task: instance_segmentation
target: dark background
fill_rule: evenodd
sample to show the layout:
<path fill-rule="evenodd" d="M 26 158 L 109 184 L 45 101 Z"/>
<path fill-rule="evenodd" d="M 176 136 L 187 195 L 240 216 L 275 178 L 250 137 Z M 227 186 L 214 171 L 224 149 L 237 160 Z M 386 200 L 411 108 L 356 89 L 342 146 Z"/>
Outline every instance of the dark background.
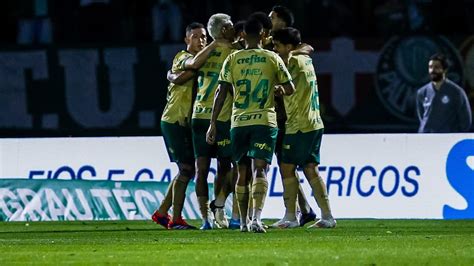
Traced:
<path fill-rule="evenodd" d="M 130 42 L 152 42 L 152 7 L 157 5 L 166 10 L 168 2 L 179 7 L 184 26 L 193 21 L 206 23 L 210 15 L 220 12 L 230 14 L 234 21 L 243 20 L 251 13 L 255 11 L 269 12 L 273 5 L 282 4 L 290 8 L 295 14 L 295 25 L 305 38 L 337 37 L 341 35 L 355 37 L 389 37 L 394 34 L 425 33 L 448 35 L 459 35 L 472 34 L 474 30 L 474 0 L 447 1 L 435 0 L 345 0 L 293 0 L 289 1 L 247 0 L 234 1 L 226 0 L 187 1 L 181 0 L 116 0 L 94 1 L 62 0 L 8 0 L 2 2 L 0 12 L 2 31 L 0 38 L 1 43 L 11 44 L 16 42 L 18 23 L 21 19 L 45 16 L 51 18 L 53 25 L 53 42 L 61 44 L 65 43 Z M 38 1 L 47 6 L 47 12 L 38 12 Z M 93 3 L 86 5 L 87 1 Z M 165 38 L 165 42 L 171 41 Z"/>
<path fill-rule="evenodd" d="M 4 69 L 0 78 L 0 97 L 5 97 L 0 116 L 0 137 L 87 136 L 125 136 L 160 135 L 159 119 L 166 100 L 166 71 L 175 52 L 183 47 L 184 27 L 191 22 L 196 21 L 206 24 L 210 15 L 220 12 L 230 14 L 234 22 L 245 19 L 251 12 L 260 11 L 268 13 L 273 5 L 281 4 L 290 8 L 295 14 L 295 27 L 301 30 L 304 41 L 315 47 L 315 58 L 331 50 L 334 44 L 341 40 L 353 43 L 355 50 L 374 53 L 379 59 L 376 64 L 380 67 L 387 52 L 387 47 L 402 40 L 409 44 L 414 40 L 423 43 L 420 38 L 433 39 L 435 43 L 448 42 L 454 49 L 452 61 L 459 66 L 451 68 L 453 72 L 459 72 L 459 84 L 464 87 L 473 106 L 474 100 L 474 85 L 469 80 L 473 78 L 469 49 L 474 46 L 472 39 L 474 32 L 474 1 L 382 0 L 361 0 L 357 1 L 325 0 L 316 1 L 298 0 L 288 1 L 210 0 L 204 1 L 100 0 L 7 0 L 0 3 L 0 56 L 5 55 L 0 67 Z M 97 97 L 98 111 L 106 113 L 115 105 L 112 99 L 110 74 L 112 67 L 107 62 L 107 51 L 121 48 L 133 50 L 136 60 L 133 66 L 133 88 L 134 96 L 132 109 L 117 124 L 104 126 L 77 122 L 68 106 L 65 69 L 61 62 L 61 51 L 94 51 L 99 56 L 98 65 L 94 70 L 97 76 L 97 93 L 90 97 Z M 332 102 L 337 95 L 333 86 L 335 76 L 325 62 L 315 60 L 318 77 L 322 112 L 328 133 L 389 133 L 416 132 L 417 121 L 409 109 L 407 118 L 396 114 L 387 104 L 377 90 L 378 69 L 354 73 L 354 106 L 347 112 L 342 113 Z M 27 67 L 21 68 L 24 78 L 26 116 L 32 117 L 30 122 L 14 123 L 21 105 L 6 100 L 21 98 L 11 96 L 15 87 L 9 87 L 10 55 L 27 54 L 32 51 L 44 54 L 46 59 L 47 78 L 35 78 L 35 72 Z M 422 84 L 427 81 L 427 73 L 421 73 L 418 81 L 411 84 Z M 420 58 L 417 63 L 427 70 L 427 56 Z M 163 35 L 158 36 L 153 24 L 164 30 Z M 368 63 L 363 60 L 355 64 L 372 67 L 374 63 Z M 337 63 L 344 65 L 344 57 L 339 57 Z"/>

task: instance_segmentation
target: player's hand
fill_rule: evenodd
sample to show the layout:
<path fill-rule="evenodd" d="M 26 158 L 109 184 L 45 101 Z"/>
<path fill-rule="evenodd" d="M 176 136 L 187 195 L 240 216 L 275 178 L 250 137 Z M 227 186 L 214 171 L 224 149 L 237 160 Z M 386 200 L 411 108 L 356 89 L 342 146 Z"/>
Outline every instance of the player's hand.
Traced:
<path fill-rule="evenodd" d="M 284 87 L 281 85 L 276 85 L 275 88 L 275 95 L 278 96 L 282 96 L 286 94 Z"/>
<path fill-rule="evenodd" d="M 215 124 L 213 123 L 211 123 L 206 134 L 206 142 L 211 145 L 215 143 L 216 129 Z"/>
<path fill-rule="evenodd" d="M 271 36 L 269 36 L 265 38 L 262 42 L 264 46 L 271 44 L 273 40 L 273 37 Z"/>
<path fill-rule="evenodd" d="M 167 80 L 173 83 L 174 83 L 179 76 L 183 71 L 172 72 L 171 70 L 168 70 L 167 75 Z"/>
<path fill-rule="evenodd" d="M 168 81 L 172 82 L 173 78 L 173 72 L 170 70 L 168 70 L 167 73 L 167 77 Z"/>

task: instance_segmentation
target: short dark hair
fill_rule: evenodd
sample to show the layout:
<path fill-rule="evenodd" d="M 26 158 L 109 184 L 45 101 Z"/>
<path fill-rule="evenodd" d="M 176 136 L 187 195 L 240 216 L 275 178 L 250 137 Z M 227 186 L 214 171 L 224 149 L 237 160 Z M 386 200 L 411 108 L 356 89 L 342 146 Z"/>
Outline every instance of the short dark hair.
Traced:
<path fill-rule="evenodd" d="M 186 35 L 190 33 L 193 29 L 205 28 L 203 24 L 197 22 L 193 22 L 189 24 L 186 28 Z"/>
<path fill-rule="evenodd" d="M 263 28 L 263 27 L 259 20 L 255 19 L 250 19 L 246 21 L 244 26 L 244 30 L 247 35 L 258 36 L 262 30 Z"/>
<path fill-rule="evenodd" d="M 283 6 L 279 5 L 277 5 L 272 8 L 272 11 L 276 13 L 278 17 L 284 21 L 286 25 L 286 27 L 290 27 L 293 26 L 294 22 L 294 16 L 292 12 L 287 8 Z"/>
<path fill-rule="evenodd" d="M 272 24 L 271 20 L 266 13 L 262 12 L 254 12 L 249 16 L 249 20 L 254 19 L 258 21 L 259 21 L 263 28 L 267 30 L 271 30 L 272 28 Z"/>
<path fill-rule="evenodd" d="M 290 44 L 296 46 L 300 43 L 301 43 L 301 35 L 299 31 L 297 29 L 289 27 L 287 27 L 275 31 L 273 34 L 273 40 L 278 41 L 283 44 Z"/>
<path fill-rule="evenodd" d="M 234 25 L 234 30 L 236 34 L 237 34 L 244 31 L 244 26 L 246 22 L 247 21 L 242 20 L 237 22 Z"/>
<path fill-rule="evenodd" d="M 436 53 L 430 57 L 430 61 L 435 60 L 440 62 L 444 70 L 447 70 L 449 67 L 449 63 L 447 58 L 444 54 L 440 53 Z"/>

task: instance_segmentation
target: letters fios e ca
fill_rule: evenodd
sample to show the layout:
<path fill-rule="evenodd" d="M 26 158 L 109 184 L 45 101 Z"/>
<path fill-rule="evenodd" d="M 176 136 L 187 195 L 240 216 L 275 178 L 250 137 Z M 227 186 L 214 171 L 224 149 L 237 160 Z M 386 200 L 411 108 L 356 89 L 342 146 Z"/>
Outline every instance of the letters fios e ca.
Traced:
<path fill-rule="evenodd" d="M 147 180 L 155 180 L 155 175 L 151 169 L 147 168 L 142 168 L 135 172 L 127 171 L 124 169 L 107 169 L 101 173 L 93 166 L 87 164 L 76 169 L 70 166 L 65 165 L 52 170 L 30 170 L 28 174 L 28 179 L 50 179 L 54 180 L 58 179 L 75 180 L 91 179 L 94 180 L 132 180 L 136 181 Z M 159 180 L 167 179 L 167 175 L 169 174 L 169 169 L 164 169 L 163 174 Z"/>

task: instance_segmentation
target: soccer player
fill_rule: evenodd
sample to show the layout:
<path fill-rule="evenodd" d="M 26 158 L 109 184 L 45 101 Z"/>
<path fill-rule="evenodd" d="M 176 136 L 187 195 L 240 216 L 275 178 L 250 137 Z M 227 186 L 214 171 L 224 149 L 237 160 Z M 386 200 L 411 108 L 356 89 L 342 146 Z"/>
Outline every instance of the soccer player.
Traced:
<path fill-rule="evenodd" d="M 233 199 L 232 216 L 229 222 L 229 229 L 240 229 L 240 218 L 238 205 L 236 196 L 235 195 L 235 187 L 237 179 L 237 175 L 234 175 L 235 180 L 228 185 L 232 186 L 227 190 L 233 191 Z M 244 26 L 246 21 L 242 20 L 234 23 L 234 29 L 235 33 L 233 45 L 236 49 L 240 50 L 241 49 L 245 49 L 244 30 Z M 251 177 L 251 172 L 249 167 L 246 172 Z"/>
<path fill-rule="evenodd" d="M 283 6 L 278 5 L 273 7 L 271 12 L 269 13 L 269 17 L 272 23 L 272 33 L 280 29 L 293 26 L 294 22 L 294 15 L 289 9 Z M 304 226 L 307 223 L 316 220 L 316 215 L 310 206 L 304 193 L 300 183 L 298 183 L 298 190 L 297 203 L 300 226 Z M 285 126 L 287 118 L 282 97 L 277 97 L 276 101 L 277 119 L 279 127 L 279 133 L 277 138 L 276 153 L 280 166 L 282 147 L 282 143 L 285 132 Z M 301 54 L 304 55 L 310 55 L 314 50 L 310 45 L 304 44 L 298 44 L 298 47 L 290 53 L 297 55 Z M 273 49 L 273 43 L 270 38 L 266 48 Z M 299 180 L 298 172 L 295 172 L 296 176 Z"/>
<path fill-rule="evenodd" d="M 204 53 L 207 47 L 201 52 L 193 58 L 185 62 L 185 68 L 188 69 L 198 70 L 198 94 L 195 102 L 192 122 L 193 134 L 193 143 L 195 151 L 197 170 L 196 191 L 203 221 L 202 229 L 204 230 L 213 228 L 212 218 L 208 212 L 210 206 L 214 214 L 216 223 L 218 227 L 223 228 L 229 227 L 236 228 L 240 228 L 237 203 L 234 204 L 232 218 L 230 224 L 227 220 L 224 209 L 225 201 L 227 197 L 235 188 L 236 176 L 236 169 L 234 175 L 229 171 L 231 155 L 230 142 L 229 138 L 230 124 L 231 98 L 228 99 L 228 104 L 227 111 L 221 114 L 221 119 L 227 121 L 219 121 L 220 128 L 222 132 L 223 139 L 213 146 L 206 143 L 205 134 L 207 130 L 209 123 L 215 91 L 217 87 L 217 79 L 221 69 L 223 62 L 228 55 L 233 51 L 231 42 L 236 39 L 230 16 L 223 14 L 215 14 L 208 20 L 208 30 L 211 36 L 214 40 L 209 47 L 218 42 L 219 46 L 213 46 L 212 53 Z M 209 206 L 207 176 L 209 172 L 210 158 L 218 156 L 218 172 L 214 185 L 215 198 Z M 172 82 L 183 83 L 191 77 L 186 73 L 190 71 L 175 73 L 168 73 L 168 79 Z M 191 64 L 191 60 L 198 63 Z"/>
<path fill-rule="evenodd" d="M 240 49 L 244 49 L 245 47 L 245 42 L 243 32 L 243 28 L 245 23 L 246 22 L 242 20 L 237 22 L 234 25 L 234 30 L 235 34 L 234 39 L 234 44 L 236 48 Z"/>
<path fill-rule="evenodd" d="M 277 131 L 276 115 L 274 108 L 274 94 L 291 95 L 295 90 L 289 73 L 280 57 L 276 53 L 262 49 L 263 28 L 259 21 L 249 18 L 244 27 L 246 48 L 231 54 L 227 57 L 219 77 L 219 86 L 214 101 L 212 116 L 207 134 L 207 143 L 215 143 L 218 136 L 216 123 L 225 103 L 227 94 L 231 92 L 233 96 L 233 103 L 231 123 L 231 142 L 234 159 L 238 164 L 239 171 L 237 184 L 235 189 L 239 207 L 241 224 L 241 231 L 245 232 L 249 230 L 247 222 L 248 213 L 249 187 L 250 178 L 241 172 L 241 167 L 249 167 L 241 160 L 247 156 L 252 160 L 252 198 L 253 204 L 250 231 L 261 233 L 266 232 L 261 221 L 261 213 L 263 208 L 268 186 L 266 175 L 268 165 L 271 161 L 275 146 Z"/>
<path fill-rule="evenodd" d="M 275 5 L 277 6 L 272 7 L 272 11 L 268 15 L 272 23 L 272 32 L 286 27 L 290 27 L 293 26 L 294 22 L 294 16 L 292 12 L 287 8 L 283 6 L 279 5 Z"/>
<path fill-rule="evenodd" d="M 263 28 L 262 47 L 268 50 L 273 51 L 272 47 L 271 46 L 269 50 L 267 46 L 267 45 L 272 43 L 271 42 L 271 38 L 272 22 L 271 20 L 266 13 L 262 12 L 255 12 L 250 15 L 248 19 L 251 20 L 256 20 L 260 22 L 258 23 L 261 23 Z"/>
<path fill-rule="evenodd" d="M 276 227 L 285 228 L 290 228 L 299 226 L 296 216 L 296 202 L 299 180 L 295 174 L 297 166 L 303 167 L 303 171 L 313 191 L 317 203 L 321 210 L 321 219 L 308 228 L 315 228 L 320 227 L 331 228 L 336 226 L 336 221 L 332 215 L 325 184 L 318 171 L 318 165 L 320 161 L 320 149 L 324 126 L 320 114 L 317 81 L 312 59 L 306 55 L 289 55 L 301 42 L 301 37 L 299 31 L 293 28 L 284 28 L 274 32 L 273 37 L 274 48 L 283 59 L 289 69 L 297 91 L 293 95 L 284 98 L 285 107 L 288 118 L 286 122 L 286 131 L 283 141 L 280 168 L 284 186 L 284 197 L 286 209 L 285 216 L 275 224 Z"/>
<path fill-rule="evenodd" d="M 195 227 L 188 224 L 183 220 L 181 215 L 185 198 L 185 193 L 188 183 L 195 173 L 192 142 L 191 137 L 190 118 L 193 101 L 193 92 L 194 80 L 191 79 L 182 85 L 171 83 L 168 87 L 167 105 L 166 105 L 161 118 L 161 127 L 170 160 L 178 164 L 179 173 L 171 182 L 165 197 L 160 206 L 152 215 L 153 221 L 169 229 L 195 229 Z M 184 70 L 184 64 L 188 59 L 192 58 L 205 47 L 207 39 L 205 27 L 202 24 L 194 22 L 187 26 L 185 41 L 186 45 L 186 50 L 180 51 L 175 57 L 173 61 L 172 71 L 176 72 Z M 171 206 L 173 207 L 173 215 L 172 220 L 168 213 Z"/>
<path fill-rule="evenodd" d="M 286 27 L 292 26 L 294 22 L 294 17 L 292 13 L 288 8 L 281 6 L 274 6 L 268 16 L 262 12 L 256 12 L 250 15 L 250 17 L 259 20 L 262 24 L 265 30 L 265 37 L 263 41 L 264 48 L 273 51 L 272 35 L 274 31 Z M 275 108 L 277 115 L 277 121 L 279 130 L 278 132 L 275 153 L 277 157 L 278 163 L 280 166 L 281 152 L 281 148 L 283 137 L 285 134 L 285 125 L 287 118 L 284 106 L 283 99 L 280 97 L 276 97 L 275 102 Z M 308 202 L 300 184 L 298 187 L 298 196 L 299 218 L 300 226 L 303 226 L 307 223 L 316 219 L 316 215 L 308 203 Z M 291 53 L 296 54 L 303 54 L 307 55 L 311 54 L 314 50 L 310 45 L 305 44 L 301 44 Z M 297 171 L 296 176 L 298 177 Z"/>
<path fill-rule="evenodd" d="M 294 23 L 294 16 L 292 12 L 287 8 L 283 6 L 278 5 L 273 7 L 271 12 L 269 13 L 268 18 L 270 22 L 270 28 L 269 32 L 270 32 L 269 36 L 264 40 L 264 48 L 271 50 L 273 50 L 272 36 L 274 31 L 286 27 L 292 27 Z M 291 53 L 296 54 L 302 54 L 309 55 L 314 52 L 314 48 L 306 43 L 302 43 Z M 259 19 L 261 19 L 260 16 L 259 14 Z"/>
<path fill-rule="evenodd" d="M 215 189 L 218 193 L 214 203 L 218 210 L 219 216 L 218 225 L 221 227 L 228 227 L 228 223 L 223 212 L 227 192 L 220 193 L 224 188 L 226 178 L 231 178 L 231 157 L 230 134 L 230 119 L 232 102 L 229 96 L 225 102 L 223 109 L 218 118 L 216 124 L 218 133 L 218 137 L 213 145 L 206 143 L 206 133 L 210 122 L 211 114 L 215 92 L 217 88 L 219 75 L 225 58 L 233 51 L 231 47 L 234 36 L 233 24 L 229 15 L 219 13 L 211 16 L 208 22 L 207 27 L 209 33 L 212 38 L 218 42 L 229 44 L 226 46 L 217 46 L 212 52 L 206 62 L 198 71 L 198 90 L 193 112 L 192 117 L 192 137 L 195 154 L 197 171 L 196 186 L 196 192 L 203 221 L 202 229 L 212 229 L 213 222 L 209 214 L 209 199 L 208 184 L 207 180 L 212 157 L 217 157 L 217 178 L 215 184 Z"/>

